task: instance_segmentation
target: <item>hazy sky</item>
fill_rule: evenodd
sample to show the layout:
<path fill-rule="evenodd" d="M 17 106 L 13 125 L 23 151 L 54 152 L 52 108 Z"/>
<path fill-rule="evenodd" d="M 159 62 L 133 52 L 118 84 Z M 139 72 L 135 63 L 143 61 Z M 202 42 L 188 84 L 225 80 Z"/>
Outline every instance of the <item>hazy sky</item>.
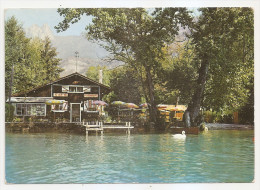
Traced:
<path fill-rule="evenodd" d="M 71 25 L 71 27 L 64 32 L 56 33 L 56 31 L 54 28 L 54 26 L 58 25 L 59 22 L 63 20 L 63 16 L 62 18 L 57 12 L 57 9 L 9 9 L 5 10 L 5 20 L 11 17 L 11 16 L 15 16 L 18 20 L 23 26 L 25 28 L 27 28 L 34 24 L 38 24 L 36 25 L 41 26 L 44 24 L 48 24 L 53 32 L 54 32 L 54 35 L 68 36 L 69 35 L 80 35 L 84 30 L 85 32 L 85 26 L 90 22 L 90 18 L 87 18 L 85 15 L 78 23 Z"/>
<path fill-rule="evenodd" d="M 38 24 L 36 25 L 41 26 L 44 24 L 48 24 L 53 32 L 54 32 L 54 35 L 66 36 L 71 35 L 79 35 L 83 32 L 85 31 L 85 26 L 91 21 L 90 17 L 88 17 L 84 16 L 78 23 L 71 25 L 69 29 L 68 30 L 64 32 L 56 33 L 56 29 L 55 31 L 54 26 L 58 25 L 59 22 L 63 20 L 63 16 L 62 18 L 57 12 L 57 9 L 36 9 L 31 8 L 27 9 L 6 9 L 5 12 L 5 20 L 11 17 L 11 16 L 15 16 L 18 20 L 23 26 L 24 28 L 28 28 L 34 24 Z M 195 11 L 197 15 L 198 13 L 195 8 L 190 8 L 188 9 Z"/>

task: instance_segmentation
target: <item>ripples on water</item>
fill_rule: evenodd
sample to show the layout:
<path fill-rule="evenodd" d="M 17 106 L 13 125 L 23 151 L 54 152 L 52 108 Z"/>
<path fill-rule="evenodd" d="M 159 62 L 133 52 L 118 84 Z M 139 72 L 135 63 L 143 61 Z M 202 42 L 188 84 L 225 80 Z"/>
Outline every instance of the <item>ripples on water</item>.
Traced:
<path fill-rule="evenodd" d="M 254 133 L 253 131 L 209 131 L 206 133 L 202 133 L 198 135 L 187 135 L 187 139 L 175 139 L 169 134 L 156 134 L 134 135 L 129 136 L 121 135 L 116 135 L 92 136 L 86 137 L 82 135 L 50 133 L 38 134 L 6 134 L 6 179 L 8 183 L 149 183 L 218 182 L 251 182 L 254 177 L 254 145 L 252 140 Z"/>

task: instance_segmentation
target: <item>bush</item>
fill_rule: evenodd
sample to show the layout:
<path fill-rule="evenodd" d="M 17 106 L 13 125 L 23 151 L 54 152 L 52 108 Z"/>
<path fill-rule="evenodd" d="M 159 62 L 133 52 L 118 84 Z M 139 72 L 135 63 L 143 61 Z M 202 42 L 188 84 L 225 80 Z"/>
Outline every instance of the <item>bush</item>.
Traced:
<path fill-rule="evenodd" d="M 233 123 L 233 112 L 231 111 L 224 112 L 224 113 L 212 111 L 205 111 L 203 114 L 203 115 L 205 118 L 205 122 L 212 123 Z"/>
<path fill-rule="evenodd" d="M 8 103 L 6 103 L 5 106 L 5 121 L 8 122 L 12 122 L 14 117 L 14 106 Z"/>

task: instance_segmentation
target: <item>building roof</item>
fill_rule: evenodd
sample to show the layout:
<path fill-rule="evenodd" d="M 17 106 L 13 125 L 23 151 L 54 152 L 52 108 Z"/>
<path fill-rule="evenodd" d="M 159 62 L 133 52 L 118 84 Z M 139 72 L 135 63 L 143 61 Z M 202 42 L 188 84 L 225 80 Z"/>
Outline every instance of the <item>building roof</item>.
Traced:
<path fill-rule="evenodd" d="M 100 83 L 85 76 L 77 72 L 73 73 L 69 75 L 62 77 L 56 80 L 45 84 L 40 86 L 38 86 L 32 89 L 25 92 L 22 92 L 14 94 L 11 96 L 17 97 L 21 95 L 22 94 L 26 94 L 32 91 L 34 91 L 41 88 L 45 86 L 51 85 L 60 81 L 74 76 L 78 76 L 90 81 L 91 82 L 108 90 L 112 90 L 111 89 L 110 87 Z"/>

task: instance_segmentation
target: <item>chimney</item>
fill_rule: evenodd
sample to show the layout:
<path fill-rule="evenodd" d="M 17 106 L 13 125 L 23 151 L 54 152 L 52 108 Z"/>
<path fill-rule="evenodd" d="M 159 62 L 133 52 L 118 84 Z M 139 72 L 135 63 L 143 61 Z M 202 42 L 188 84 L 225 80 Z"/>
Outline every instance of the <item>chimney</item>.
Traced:
<path fill-rule="evenodd" d="M 99 83 L 103 84 L 103 73 L 101 68 L 99 71 Z"/>

